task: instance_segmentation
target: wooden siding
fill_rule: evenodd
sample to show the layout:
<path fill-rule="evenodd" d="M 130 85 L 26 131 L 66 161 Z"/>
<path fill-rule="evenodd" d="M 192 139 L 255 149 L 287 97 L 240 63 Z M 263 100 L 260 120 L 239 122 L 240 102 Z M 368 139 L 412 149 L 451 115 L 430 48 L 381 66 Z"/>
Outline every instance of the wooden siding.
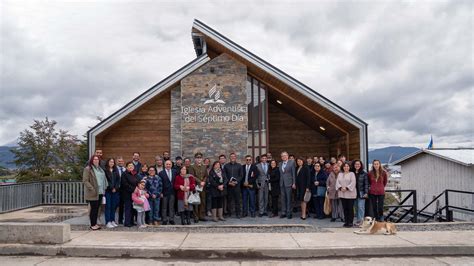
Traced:
<path fill-rule="evenodd" d="M 104 158 L 122 156 L 126 162 L 131 159 L 133 152 L 137 151 L 141 153 L 141 162 L 154 163 L 154 157 L 170 150 L 170 121 L 171 111 L 170 94 L 169 90 L 152 99 L 105 131 L 98 135 L 96 139 L 96 147 L 102 149 L 104 154 Z"/>
<path fill-rule="evenodd" d="M 428 154 L 422 153 L 402 163 L 401 166 L 402 175 L 401 184 L 402 189 L 413 189 L 417 190 L 417 200 L 418 208 L 420 209 L 427 205 L 432 199 L 446 189 L 451 189 L 467 191 L 474 191 L 474 167 L 469 167 Z M 450 205 L 474 209 L 474 197 L 471 195 L 454 193 L 449 196 L 450 201 Z M 468 220 L 474 221 L 474 215 L 467 215 L 454 210 L 453 214 L 455 219 Z M 430 212 L 435 212 L 435 203 L 426 210 Z M 440 200 L 440 207 L 444 206 L 444 196 Z"/>
<path fill-rule="evenodd" d="M 279 158 L 279 154 L 283 151 L 285 151 L 296 156 L 320 156 L 329 157 L 329 139 L 318 132 L 306 124 L 290 114 L 285 110 L 270 103 L 268 108 L 269 126 L 269 148 L 275 158 Z"/>

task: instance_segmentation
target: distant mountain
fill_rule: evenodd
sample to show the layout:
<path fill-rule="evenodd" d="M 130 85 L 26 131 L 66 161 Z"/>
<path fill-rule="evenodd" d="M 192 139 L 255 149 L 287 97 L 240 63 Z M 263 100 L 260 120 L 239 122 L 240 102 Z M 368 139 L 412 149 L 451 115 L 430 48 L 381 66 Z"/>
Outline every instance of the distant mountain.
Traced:
<path fill-rule="evenodd" d="M 375 159 L 376 159 L 380 160 L 383 164 L 396 161 L 410 154 L 419 150 L 419 148 L 411 147 L 389 146 L 391 147 L 387 147 L 378 149 L 369 150 L 369 163 L 370 163 Z"/>
<path fill-rule="evenodd" d="M 13 162 L 14 158 L 14 154 L 9 150 L 13 147 L 4 146 L 0 146 L 0 166 L 2 166 L 9 169 L 15 169 L 16 167 L 16 166 Z"/>

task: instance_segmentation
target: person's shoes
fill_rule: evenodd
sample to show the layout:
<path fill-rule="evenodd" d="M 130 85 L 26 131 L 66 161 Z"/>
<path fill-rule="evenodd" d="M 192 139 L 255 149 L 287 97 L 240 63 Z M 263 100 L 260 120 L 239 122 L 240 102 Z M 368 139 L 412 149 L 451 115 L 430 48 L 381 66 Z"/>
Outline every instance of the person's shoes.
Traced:
<path fill-rule="evenodd" d="M 186 224 L 189 225 L 191 224 L 191 211 L 185 211 L 185 216 Z M 196 219 L 197 218 L 196 216 L 194 221 L 195 221 L 196 224 L 196 220 L 198 221 L 198 219 Z"/>
<path fill-rule="evenodd" d="M 139 228 L 142 229 L 146 228 L 148 227 L 144 224 L 142 225 L 140 225 Z"/>
<path fill-rule="evenodd" d="M 93 226 L 90 226 L 90 229 L 94 231 L 102 229 L 101 228 L 101 227 L 97 225 Z"/>
<path fill-rule="evenodd" d="M 342 218 L 339 219 L 341 220 L 339 221 L 344 222 L 344 219 Z"/>
<path fill-rule="evenodd" d="M 269 215 L 265 212 L 264 211 L 263 216 L 267 216 Z"/>
<path fill-rule="evenodd" d="M 217 215 L 217 209 L 212 209 L 212 221 L 214 222 L 218 222 Z"/>
<path fill-rule="evenodd" d="M 286 215 L 282 214 L 280 216 L 281 220 L 282 219 L 286 217 Z"/>
<path fill-rule="evenodd" d="M 167 225 L 168 224 L 168 220 L 167 222 L 166 220 L 162 222 L 162 225 Z"/>
<path fill-rule="evenodd" d="M 337 220 L 335 218 L 331 218 L 330 222 L 335 222 Z"/>
<path fill-rule="evenodd" d="M 210 211 L 208 211 L 207 214 L 208 217 L 212 217 L 212 212 Z"/>
<path fill-rule="evenodd" d="M 236 217 L 237 219 L 241 219 L 241 215 L 239 214 L 237 214 Z"/>
<path fill-rule="evenodd" d="M 112 221 L 111 223 L 113 226 L 114 227 L 118 227 L 118 225 L 114 222 L 116 221 Z"/>
<path fill-rule="evenodd" d="M 292 214 L 289 214 L 287 217 L 287 219 L 292 219 Z"/>
<path fill-rule="evenodd" d="M 248 213 L 245 213 L 241 216 L 243 217 L 247 217 L 248 215 Z"/>
<path fill-rule="evenodd" d="M 264 215 L 260 213 L 259 212 L 258 217 L 262 217 Z"/>
<path fill-rule="evenodd" d="M 185 216 L 184 212 L 180 212 L 179 214 L 181 221 L 181 225 L 185 225 L 186 224 L 185 220 Z"/>
<path fill-rule="evenodd" d="M 158 221 L 154 221 L 153 224 L 155 226 L 159 226 L 160 225 Z"/>
<path fill-rule="evenodd" d="M 306 220 L 306 217 L 300 217 L 301 220 Z"/>
<path fill-rule="evenodd" d="M 208 220 L 208 219 L 204 217 L 202 218 L 197 219 L 200 221 L 207 222 Z"/>
<path fill-rule="evenodd" d="M 175 225 L 175 224 L 174 220 L 171 220 L 169 221 L 170 225 Z"/>
<path fill-rule="evenodd" d="M 114 228 L 113 224 L 110 222 L 109 221 L 106 225 L 106 229 L 107 228 L 111 229 Z"/>
<path fill-rule="evenodd" d="M 223 208 L 219 208 L 218 210 L 217 208 L 218 219 L 221 221 L 226 221 L 226 219 L 224 219 L 223 214 Z"/>

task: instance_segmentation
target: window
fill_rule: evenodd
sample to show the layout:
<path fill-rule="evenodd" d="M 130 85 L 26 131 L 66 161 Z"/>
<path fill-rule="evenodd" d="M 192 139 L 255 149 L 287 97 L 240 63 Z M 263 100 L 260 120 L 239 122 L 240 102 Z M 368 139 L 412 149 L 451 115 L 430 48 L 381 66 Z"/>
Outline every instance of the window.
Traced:
<path fill-rule="evenodd" d="M 267 139 L 267 110 L 268 106 L 267 101 L 267 89 L 265 85 L 253 77 L 248 75 L 247 80 L 246 91 L 247 95 L 248 115 L 248 154 L 252 155 L 255 159 L 255 157 L 267 152 L 268 146 Z"/>

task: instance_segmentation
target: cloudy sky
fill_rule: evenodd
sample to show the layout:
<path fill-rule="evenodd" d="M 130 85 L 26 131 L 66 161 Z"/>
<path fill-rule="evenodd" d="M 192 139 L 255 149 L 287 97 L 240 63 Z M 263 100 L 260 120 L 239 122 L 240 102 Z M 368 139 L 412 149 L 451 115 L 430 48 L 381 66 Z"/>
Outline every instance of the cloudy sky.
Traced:
<path fill-rule="evenodd" d="M 58 126 L 80 136 L 97 123 L 97 115 L 104 118 L 168 75 L 195 58 L 190 31 L 195 17 L 350 111 L 369 123 L 369 147 L 373 148 L 394 145 L 425 147 L 431 134 L 437 147 L 473 146 L 474 119 L 473 16 L 473 1 L 400 1 L 337 2 L 269 1 L 253 2 L 197 1 L 193 4 L 174 1 L 1 1 L 0 145 L 12 143 L 21 131 L 31 125 L 33 120 L 48 117 L 58 121 Z"/>

